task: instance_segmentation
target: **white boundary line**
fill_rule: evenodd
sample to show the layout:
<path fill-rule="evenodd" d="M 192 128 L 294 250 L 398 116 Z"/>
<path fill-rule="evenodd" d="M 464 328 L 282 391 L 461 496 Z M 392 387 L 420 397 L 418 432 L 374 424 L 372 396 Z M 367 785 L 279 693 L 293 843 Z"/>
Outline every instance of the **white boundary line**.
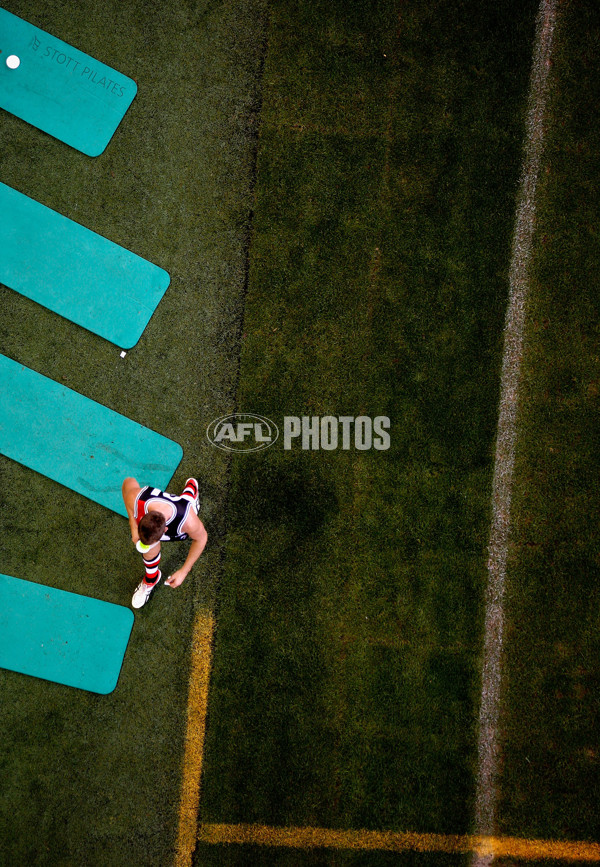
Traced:
<path fill-rule="evenodd" d="M 499 749 L 498 736 L 504 615 L 504 597 L 515 451 L 517 406 L 528 286 L 528 274 L 535 220 L 536 189 L 544 140 L 544 123 L 553 38 L 556 16 L 556 0 L 541 0 L 537 16 L 535 45 L 529 90 L 525 150 L 518 200 L 509 279 L 509 302 L 506 316 L 497 438 L 492 495 L 492 519 L 489 546 L 481 704 L 479 719 L 478 767 L 476 797 L 475 833 L 479 835 L 493 835 L 496 829 L 497 771 Z M 474 854 L 473 865 L 484 867 L 493 861 L 493 854 Z"/>

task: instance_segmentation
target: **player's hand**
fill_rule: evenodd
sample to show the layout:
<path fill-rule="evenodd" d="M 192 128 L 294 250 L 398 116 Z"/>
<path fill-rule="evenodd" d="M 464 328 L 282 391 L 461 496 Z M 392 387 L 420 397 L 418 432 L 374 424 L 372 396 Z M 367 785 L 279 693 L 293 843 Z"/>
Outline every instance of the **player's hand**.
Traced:
<path fill-rule="evenodd" d="M 187 576 L 187 573 L 180 569 L 171 575 L 164 583 L 172 588 L 175 588 L 181 585 Z"/>

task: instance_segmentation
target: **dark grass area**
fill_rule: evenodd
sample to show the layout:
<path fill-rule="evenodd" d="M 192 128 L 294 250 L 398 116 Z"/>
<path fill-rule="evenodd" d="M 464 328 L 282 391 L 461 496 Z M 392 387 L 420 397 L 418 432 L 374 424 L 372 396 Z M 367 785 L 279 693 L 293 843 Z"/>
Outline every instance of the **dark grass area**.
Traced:
<path fill-rule="evenodd" d="M 205 821 L 398 829 L 460 833 L 471 829 L 482 607 L 500 355 L 515 196 L 522 151 L 524 104 L 531 54 L 536 4 L 422 3 L 306 3 L 289 1 L 271 7 L 259 154 L 257 198 L 246 309 L 238 408 L 264 414 L 281 425 L 284 415 L 388 415 L 392 421 L 390 451 L 284 451 L 281 442 L 261 454 L 237 456 L 232 468 L 231 526 L 219 611 L 201 814 Z M 229 863 L 252 863 L 247 853 L 228 850 Z M 346 856 L 326 852 L 323 864 Z M 362 857 L 387 864 L 382 853 Z"/>
<path fill-rule="evenodd" d="M 207 423 L 234 407 L 246 262 L 264 14 L 261 2 L 120 2 L 63 4 L 51 0 L 36 3 L 6 2 L 6 8 L 138 80 L 138 95 L 104 154 L 92 160 L 9 115 L 1 113 L 0 180 L 168 269 L 173 282 L 137 346 L 121 359 L 117 348 L 0 286 L 0 349 L 3 353 L 180 442 L 185 455 L 172 483 L 179 492 L 187 475 L 198 475 L 209 547 L 180 591 L 158 590 L 149 608 L 138 613 L 118 688 L 105 698 L 1 671 L 0 863 L 11 864 L 164 865 L 170 861 L 179 805 L 192 617 L 198 606 L 212 606 L 220 571 L 229 462 L 203 437 Z M 126 520 L 8 460 L 1 459 L 2 572 L 128 606 L 141 573 L 139 555 L 132 549 Z M 165 550 L 163 572 L 175 568 L 185 557 L 186 545 Z"/>
<path fill-rule="evenodd" d="M 468 862 L 466 856 L 420 853 L 402 853 L 370 851 L 361 852 L 326 849 L 297 850 L 286 848 L 272 848 L 253 846 L 214 846 L 200 845 L 197 852 L 197 863 L 207 867 L 238 867 L 242 865 L 268 867 L 387 867 L 392 864 L 396 867 L 464 867 Z"/>
<path fill-rule="evenodd" d="M 60 4 L 48 1 L 3 5 L 138 80 L 139 93 L 104 156 L 91 160 L 3 113 L 0 179 L 170 270 L 173 282 L 138 346 L 121 359 L 117 349 L 0 286 L 0 351 L 181 442 L 186 453 L 173 485 L 198 474 L 211 546 L 180 592 L 161 591 L 137 620 L 118 689 L 102 698 L 1 671 L 0 863 L 52 865 L 170 864 L 179 796 L 192 615 L 200 607 L 219 605 L 201 819 L 458 832 L 471 829 L 485 556 L 501 338 L 536 2 L 280 2 L 271 5 L 256 203 L 251 190 L 266 9 L 258 2 Z M 554 79 L 557 84 L 539 226 L 526 367 L 509 603 L 507 710 L 501 817 L 506 834 L 598 839 L 598 561 L 594 543 L 598 440 L 597 211 L 598 12 L 589 0 L 563 4 Z M 140 565 L 121 518 L 4 459 L 0 462 L 4 572 L 128 605 Z M 234 456 L 232 494 L 227 506 L 228 459 L 204 440 L 206 423 L 236 407 L 282 421 L 284 414 L 387 414 L 393 420 L 390 452 L 283 452 L 281 441 L 263 454 Z M 450 857 L 200 846 L 195 864 L 449 864 Z M 243 329 L 249 213 L 257 205 Z M 181 549 L 165 556 L 165 569 L 181 560 Z M 226 576 L 218 593 L 227 527 Z M 238 384 L 239 335 L 245 347 Z"/>
<path fill-rule="evenodd" d="M 600 618 L 598 535 L 600 444 L 598 417 L 600 406 L 600 238 L 599 234 L 600 148 L 600 88 L 596 60 L 600 43 L 600 11 L 594 2 L 561 4 L 553 71 L 547 146 L 542 170 L 520 415 L 522 430 L 519 438 L 514 537 L 509 578 L 504 755 L 501 816 L 505 833 L 572 839 L 599 840 L 600 764 Z"/>

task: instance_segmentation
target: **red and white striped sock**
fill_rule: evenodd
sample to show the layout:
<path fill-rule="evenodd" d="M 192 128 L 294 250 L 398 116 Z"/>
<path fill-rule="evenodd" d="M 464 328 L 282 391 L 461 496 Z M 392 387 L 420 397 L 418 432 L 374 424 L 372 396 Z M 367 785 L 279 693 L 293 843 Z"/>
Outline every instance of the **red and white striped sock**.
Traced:
<path fill-rule="evenodd" d="M 151 585 L 157 583 L 161 576 L 159 566 L 161 558 L 161 551 L 157 555 L 150 560 L 143 557 L 146 574 L 144 580 L 146 584 Z"/>
<path fill-rule="evenodd" d="M 181 496 L 186 498 L 190 500 L 195 505 L 197 500 L 199 491 L 197 481 L 193 478 L 189 478 L 186 482 L 186 484 Z"/>

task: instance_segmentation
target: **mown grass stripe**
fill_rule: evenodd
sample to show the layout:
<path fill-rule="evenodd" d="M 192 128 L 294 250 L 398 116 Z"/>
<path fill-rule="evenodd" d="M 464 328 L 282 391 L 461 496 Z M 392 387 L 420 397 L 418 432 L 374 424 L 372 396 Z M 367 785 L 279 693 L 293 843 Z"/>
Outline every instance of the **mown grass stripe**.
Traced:
<path fill-rule="evenodd" d="M 479 724 L 480 728 L 475 828 L 480 835 L 494 833 L 496 821 L 496 783 L 498 759 L 498 722 L 499 716 L 504 617 L 504 600 L 516 438 L 518 397 L 531 252 L 535 220 L 536 189 L 544 138 L 544 120 L 556 9 L 555 0 L 540 0 L 530 86 L 525 153 L 518 202 L 510 270 L 509 303 L 507 310 L 498 425 L 492 496 L 492 520 L 489 548 L 482 689 Z M 488 864 L 495 853 L 477 852 L 476 864 Z"/>
<path fill-rule="evenodd" d="M 260 821 L 275 825 L 427 828 L 468 832 L 472 824 L 479 666 L 482 552 L 488 542 L 492 444 L 495 433 L 499 358 L 522 129 L 537 0 L 497 12 L 470 0 L 457 11 L 403 3 L 401 27 L 396 0 L 380 5 L 377 23 L 363 3 L 349 22 L 344 2 L 301 5 L 290 1 L 272 7 L 258 166 L 258 179 L 238 401 L 277 421 L 290 413 L 389 413 L 393 427 L 392 447 L 387 455 L 269 450 L 257 461 L 235 463 L 226 573 L 220 588 L 220 612 L 202 795 L 202 818 L 208 821 Z M 303 136 L 292 125 L 312 130 Z"/>
<path fill-rule="evenodd" d="M 206 721 L 207 704 L 211 662 L 211 652 L 214 624 L 212 614 L 200 611 L 196 616 L 192 642 L 192 659 L 189 688 L 184 758 L 175 863 L 176 867 L 190 867 L 196 843 L 197 819 L 198 814 Z"/>
<path fill-rule="evenodd" d="M 511 837 L 493 837 L 473 835 L 455 835 L 363 830 L 343 830 L 306 827 L 293 827 L 283 828 L 246 824 L 205 824 L 199 828 L 198 842 L 215 845 L 230 844 L 307 849 L 322 848 L 357 850 L 436 852 L 451 854 L 465 854 L 474 852 L 479 854 L 518 858 L 530 860 L 544 859 L 593 862 L 600 860 L 600 844 L 575 841 L 530 840 Z"/>

